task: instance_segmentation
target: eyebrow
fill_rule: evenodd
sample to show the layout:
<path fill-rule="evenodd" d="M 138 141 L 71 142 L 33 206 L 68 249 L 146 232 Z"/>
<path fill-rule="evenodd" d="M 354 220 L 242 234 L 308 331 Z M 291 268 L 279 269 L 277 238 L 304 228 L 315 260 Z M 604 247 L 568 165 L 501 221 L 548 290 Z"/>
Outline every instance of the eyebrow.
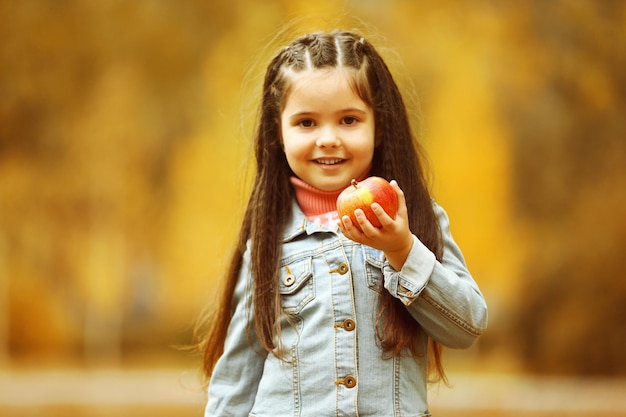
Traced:
<path fill-rule="evenodd" d="M 346 114 L 357 113 L 361 115 L 363 115 L 367 114 L 367 111 L 362 109 L 356 108 L 345 108 L 347 109 L 342 109 L 334 113 L 339 114 Z M 299 112 L 289 115 L 290 119 L 310 116 L 314 116 L 319 114 L 318 112 L 310 111 L 301 111 L 303 112 Z"/>

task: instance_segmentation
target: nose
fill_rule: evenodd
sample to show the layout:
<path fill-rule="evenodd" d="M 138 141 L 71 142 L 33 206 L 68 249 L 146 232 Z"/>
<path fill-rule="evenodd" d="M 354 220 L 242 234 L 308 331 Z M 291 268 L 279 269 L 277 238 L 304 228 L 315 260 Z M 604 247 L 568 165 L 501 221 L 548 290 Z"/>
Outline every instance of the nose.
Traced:
<path fill-rule="evenodd" d="M 341 140 L 339 134 L 336 130 L 331 127 L 326 127 L 319 130 L 319 135 L 316 141 L 316 145 L 319 147 L 337 147 L 341 145 Z"/>

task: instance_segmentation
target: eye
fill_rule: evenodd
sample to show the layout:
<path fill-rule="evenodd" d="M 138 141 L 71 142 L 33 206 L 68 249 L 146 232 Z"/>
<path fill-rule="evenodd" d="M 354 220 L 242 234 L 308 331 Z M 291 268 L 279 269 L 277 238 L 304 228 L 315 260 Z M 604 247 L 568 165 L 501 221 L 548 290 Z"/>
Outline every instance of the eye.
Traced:
<path fill-rule="evenodd" d="M 352 125 L 357 123 L 358 121 L 359 120 L 355 117 L 351 116 L 347 116 L 342 119 L 342 124 L 347 125 Z"/>
<path fill-rule="evenodd" d="M 297 122 L 298 126 L 300 126 L 304 128 L 309 128 L 314 126 L 315 124 L 315 122 L 313 120 L 309 119 L 304 119 Z"/>

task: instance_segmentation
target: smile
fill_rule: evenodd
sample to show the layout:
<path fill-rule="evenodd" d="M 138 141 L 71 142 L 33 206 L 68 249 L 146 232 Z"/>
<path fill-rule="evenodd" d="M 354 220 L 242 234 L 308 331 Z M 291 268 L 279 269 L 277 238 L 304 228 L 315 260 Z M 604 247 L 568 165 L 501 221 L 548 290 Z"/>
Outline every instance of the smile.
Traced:
<path fill-rule="evenodd" d="M 313 161 L 315 162 L 315 163 L 323 165 L 334 165 L 339 164 L 345 161 L 344 159 L 318 159 Z"/>

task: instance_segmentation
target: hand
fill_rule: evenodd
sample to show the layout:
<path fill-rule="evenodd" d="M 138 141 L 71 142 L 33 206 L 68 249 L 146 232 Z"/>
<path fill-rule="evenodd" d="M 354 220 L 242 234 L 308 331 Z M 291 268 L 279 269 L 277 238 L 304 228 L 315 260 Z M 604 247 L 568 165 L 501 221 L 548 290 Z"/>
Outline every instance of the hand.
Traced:
<path fill-rule="evenodd" d="M 349 216 L 343 216 L 338 223 L 340 229 L 345 236 L 354 241 L 383 251 L 391 266 L 398 271 L 402 268 L 413 245 L 413 238 L 409 228 L 408 215 L 404 194 L 394 179 L 390 183 L 398 197 L 398 209 L 395 219 L 390 217 L 378 203 L 373 203 L 371 207 L 381 224 L 380 228 L 373 226 L 361 209 L 355 210 L 355 216 L 362 231 L 354 226 Z"/>

